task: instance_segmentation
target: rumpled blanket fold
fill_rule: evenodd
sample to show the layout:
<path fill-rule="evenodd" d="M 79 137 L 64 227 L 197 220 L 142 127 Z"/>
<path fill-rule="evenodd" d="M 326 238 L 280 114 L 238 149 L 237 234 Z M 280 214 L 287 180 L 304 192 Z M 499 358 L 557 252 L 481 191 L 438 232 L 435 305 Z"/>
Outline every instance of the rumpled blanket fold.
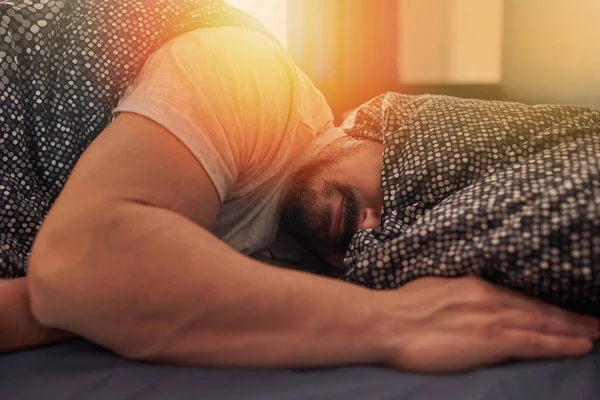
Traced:
<path fill-rule="evenodd" d="M 414 96 L 386 93 L 361 106 L 346 128 L 347 134 L 381 140 L 384 148 L 381 179 L 384 203 L 381 226 L 376 229 L 360 231 L 353 238 L 345 260 L 347 270 L 342 279 L 376 289 L 393 289 L 425 276 L 450 277 L 473 275 L 576 311 L 598 313 L 600 308 L 600 111 L 578 107 L 550 105 L 530 106 L 516 103 L 479 101 L 432 95 Z"/>

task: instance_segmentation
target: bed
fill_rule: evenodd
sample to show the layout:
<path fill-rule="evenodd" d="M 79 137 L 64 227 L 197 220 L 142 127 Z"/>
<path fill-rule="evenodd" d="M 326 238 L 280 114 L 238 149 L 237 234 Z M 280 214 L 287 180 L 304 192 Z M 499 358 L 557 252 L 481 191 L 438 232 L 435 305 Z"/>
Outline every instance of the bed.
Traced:
<path fill-rule="evenodd" d="M 341 400 L 419 400 L 423 399 L 468 400 L 536 400 L 596 400 L 600 399 L 600 343 L 593 353 L 581 359 L 533 362 L 516 362 L 460 374 L 439 376 L 411 374 L 380 367 L 352 367 L 309 370 L 273 369 L 265 370 L 224 370 L 145 364 L 125 360 L 100 347 L 83 340 L 75 340 L 49 347 L 24 351 L 0 356 L 0 400 L 105 400 L 184 400 L 188 399 L 217 400 L 308 400 L 312 399 Z M 270 250 L 256 255 L 257 259 L 277 266 L 302 270 L 335 277 L 315 255 L 302 248 L 289 234 L 283 232 Z"/>
<path fill-rule="evenodd" d="M 344 399 L 371 400 L 434 399 L 505 400 L 535 399 L 600 400 L 600 347 L 596 347 L 594 353 L 584 358 L 571 360 L 513 363 L 455 375 L 439 376 L 418 375 L 377 367 L 353 367 L 298 371 L 290 370 L 215 370 L 187 367 L 142 364 L 122 359 L 101 348 L 82 340 L 75 340 L 50 347 L 19 352 L 0 357 L 0 398 L 7 400 L 66 400 L 70 399 L 85 400 L 103 399 L 124 400 L 202 399 L 207 400 L 263 399 L 272 400 Z"/>

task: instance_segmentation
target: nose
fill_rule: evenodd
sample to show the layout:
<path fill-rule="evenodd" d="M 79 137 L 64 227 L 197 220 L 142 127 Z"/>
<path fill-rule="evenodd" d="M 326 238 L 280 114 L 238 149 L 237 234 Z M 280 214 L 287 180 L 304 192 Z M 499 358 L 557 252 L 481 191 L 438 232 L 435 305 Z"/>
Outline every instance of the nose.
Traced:
<path fill-rule="evenodd" d="M 365 208 L 362 212 L 360 216 L 359 222 L 359 229 L 370 229 L 375 228 L 379 226 L 381 222 L 381 218 L 380 213 L 376 211 L 372 208 Z"/>

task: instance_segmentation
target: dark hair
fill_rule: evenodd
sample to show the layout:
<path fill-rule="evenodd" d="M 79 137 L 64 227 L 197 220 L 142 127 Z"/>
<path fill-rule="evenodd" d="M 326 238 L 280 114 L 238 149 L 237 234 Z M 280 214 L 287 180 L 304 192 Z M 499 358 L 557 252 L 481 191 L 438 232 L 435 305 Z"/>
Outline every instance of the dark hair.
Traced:
<path fill-rule="evenodd" d="M 319 221 L 316 225 L 323 226 L 329 221 L 323 221 L 326 216 L 318 213 L 316 200 L 319 194 L 316 189 L 318 176 L 340 160 L 358 150 L 364 141 L 373 139 L 359 137 L 343 136 L 330 144 L 322 150 L 320 154 L 298 169 L 292 176 L 284 198 L 282 214 L 282 223 L 299 242 L 304 246 L 312 249 L 318 244 L 332 245 L 326 235 L 316 235 L 308 224 L 315 221 Z M 344 250 L 331 248 L 332 251 L 342 251 Z"/>

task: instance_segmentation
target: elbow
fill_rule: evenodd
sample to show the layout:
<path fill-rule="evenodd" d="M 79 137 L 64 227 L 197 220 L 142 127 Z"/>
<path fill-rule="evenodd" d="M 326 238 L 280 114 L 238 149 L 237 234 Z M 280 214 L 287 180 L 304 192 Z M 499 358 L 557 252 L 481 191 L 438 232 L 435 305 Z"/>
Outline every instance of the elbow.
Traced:
<path fill-rule="evenodd" d="M 35 319 L 43 326 L 65 330 L 103 346 L 125 358 L 141 361 L 155 361 L 161 350 L 162 327 L 157 330 L 157 320 L 144 302 L 140 302 L 135 295 L 147 285 L 154 284 L 152 274 L 149 274 L 149 283 L 141 283 L 137 267 L 140 254 L 144 254 L 145 248 L 135 242 L 139 234 L 133 227 L 139 226 L 139 216 L 132 212 L 132 206 L 127 204 L 123 207 L 115 207 L 102 213 L 98 212 L 87 220 L 52 224 L 45 221 L 34 242 L 28 264 L 28 280 L 31 311 Z"/>
<path fill-rule="evenodd" d="M 85 232 L 86 226 L 81 226 L 71 223 L 57 224 L 51 212 L 36 236 L 29 255 L 27 277 L 31 311 L 37 322 L 44 326 L 69 330 L 67 325 L 78 316 L 85 312 L 86 302 L 80 297 L 84 291 L 85 268 L 81 266 L 89 235 Z"/>
<path fill-rule="evenodd" d="M 108 212 L 101 210 L 92 210 L 86 213 L 80 213 L 75 217 L 63 212 L 51 210 L 36 236 L 32 246 L 28 262 L 27 278 L 32 313 L 39 323 L 45 326 L 66 329 L 67 318 L 76 319 L 87 312 L 94 311 L 87 309 L 90 305 L 86 299 L 89 295 L 89 281 L 93 280 L 96 287 L 103 283 L 89 276 L 91 269 L 84 265 L 85 260 L 89 258 L 89 251 L 93 246 L 93 235 L 106 229 L 98 223 L 107 219 Z M 108 220 L 109 224 L 113 222 L 113 218 Z"/>
<path fill-rule="evenodd" d="M 89 261 L 95 257 L 90 256 L 89 249 L 94 247 L 90 234 L 81 234 L 67 236 L 43 225 L 34 242 L 29 256 L 27 277 L 30 311 L 38 323 L 44 327 L 60 329 L 85 338 L 106 348 L 125 358 L 140 361 L 150 361 L 155 359 L 152 337 L 146 337 L 147 331 L 131 325 L 131 319 L 122 310 L 127 298 L 125 294 L 131 285 L 120 286 L 121 280 L 109 279 L 116 276 L 114 268 L 120 263 L 111 258 Z M 111 230 L 109 236 L 120 237 L 120 230 Z M 94 229 L 96 233 L 101 235 L 106 229 L 101 226 Z M 94 264 L 100 264 L 103 268 L 93 269 Z"/>
<path fill-rule="evenodd" d="M 106 312 L 103 305 L 110 301 L 102 302 L 95 298 L 89 298 L 84 290 L 80 290 L 86 284 L 73 276 L 76 270 L 59 261 L 65 259 L 69 256 L 56 250 L 45 252 L 38 248 L 31 252 L 28 270 L 28 285 L 31 313 L 39 324 L 45 327 L 63 330 L 84 338 L 104 347 L 124 358 L 137 361 L 148 361 L 154 359 L 143 339 L 133 334 L 134 329 L 127 329 L 127 322 L 113 320 Z M 108 290 L 99 281 L 95 288 L 103 291 Z"/>
<path fill-rule="evenodd" d="M 31 311 L 37 322 L 43 326 L 56 328 L 60 328 L 60 311 L 65 309 L 67 290 L 64 286 L 64 270 L 57 261 L 60 257 L 57 250 L 49 251 L 45 249 L 50 247 L 42 245 L 46 238 L 37 236 L 29 256 L 27 276 L 28 288 Z"/>

